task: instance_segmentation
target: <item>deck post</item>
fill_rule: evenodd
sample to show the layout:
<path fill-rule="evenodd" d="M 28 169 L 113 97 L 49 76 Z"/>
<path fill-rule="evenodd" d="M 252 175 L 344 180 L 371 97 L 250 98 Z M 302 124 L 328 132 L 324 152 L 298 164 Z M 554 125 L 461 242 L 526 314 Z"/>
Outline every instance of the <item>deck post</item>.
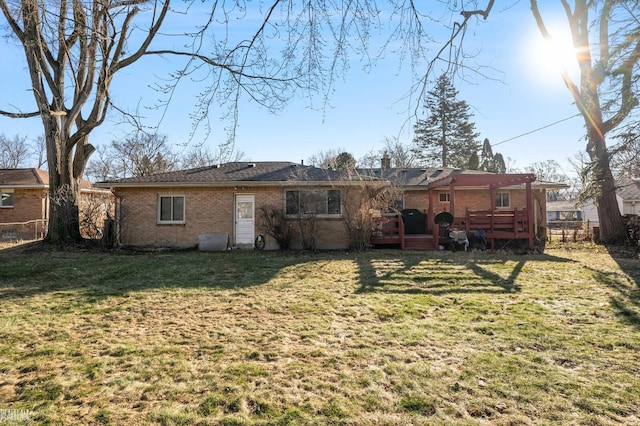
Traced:
<path fill-rule="evenodd" d="M 526 202 L 527 206 L 525 214 L 526 214 L 528 232 L 529 238 L 528 237 L 529 248 L 534 248 L 533 221 L 533 200 L 532 187 L 531 180 L 527 180 L 526 185 Z"/>
<path fill-rule="evenodd" d="M 399 234 L 401 247 L 401 251 L 405 249 L 405 234 L 404 223 L 402 217 L 402 215 L 398 214 L 397 218 L 398 222 Z"/>
<path fill-rule="evenodd" d="M 456 181 L 454 181 L 450 183 L 449 188 L 450 213 L 452 214 L 455 222 L 455 197 L 454 182 Z M 451 225 L 453 226 L 453 222 Z"/>
<path fill-rule="evenodd" d="M 428 205 L 427 226 L 427 231 L 429 231 L 430 227 L 434 225 L 429 222 L 433 222 L 434 215 L 433 204 L 433 189 L 429 189 L 428 192 L 428 201 L 429 205 Z"/>

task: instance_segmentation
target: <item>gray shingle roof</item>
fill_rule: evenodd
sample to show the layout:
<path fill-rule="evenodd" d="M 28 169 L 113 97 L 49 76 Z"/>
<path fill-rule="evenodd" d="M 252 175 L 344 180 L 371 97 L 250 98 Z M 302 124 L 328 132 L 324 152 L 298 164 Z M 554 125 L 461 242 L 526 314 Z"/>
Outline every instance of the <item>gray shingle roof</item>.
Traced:
<path fill-rule="evenodd" d="M 223 164 L 138 177 L 117 179 L 98 183 L 100 187 L 192 185 L 211 185 L 222 186 L 247 183 L 260 184 L 278 184 L 325 183 L 369 181 L 387 182 L 407 188 L 424 189 L 427 184 L 455 175 L 495 175 L 488 172 L 447 168 L 390 168 L 358 169 L 352 179 L 346 178 L 340 172 L 289 162 L 232 162 Z"/>
<path fill-rule="evenodd" d="M 223 164 L 150 175 L 146 176 L 126 178 L 103 182 L 99 183 L 99 186 L 124 186 L 174 184 L 222 184 L 245 183 L 252 182 L 256 183 L 309 182 L 328 182 L 345 181 L 340 173 L 335 171 L 323 169 L 311 166 L 306 166 L 290 162 L 233 162 Z"/>
<path fill-rule="evenodd" d="M 374 169 L 364 169 L 358 170 L 364 175 L 374 177 L 378 179 L 387 180 L 401 186 L 423 186 L 427 184 L 446 177 L 458 174 L 470 175 L 471 174 L 486 175 L 491 173 L 481 171 L 446 168 L 393 168 L 383 169 L 378 168 Z"/>

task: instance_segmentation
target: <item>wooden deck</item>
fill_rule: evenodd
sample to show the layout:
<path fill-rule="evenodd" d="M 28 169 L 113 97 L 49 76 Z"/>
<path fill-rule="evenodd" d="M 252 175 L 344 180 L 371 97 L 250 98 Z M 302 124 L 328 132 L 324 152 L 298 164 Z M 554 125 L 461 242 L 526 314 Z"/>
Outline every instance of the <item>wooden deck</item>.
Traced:
<path fill-rule="evenodd" d="M 374 218 L 374 225 L 370 242 L 374 247 L 383 246 L 396 246 L 403 250 L 437 250 L 436 238 L 433 233 L 423 234 L 406 234 L 404 224 L 401 215 L 393 216 L 378 218 Z"/>
<path fill-rule="evenodd" d="M 534 236 L 526 209 L 502 209 L 498 210 L 467 211 L 464 217 L 456 217 L 451 228 L 465 230 L 469 238 L 477 230 L 484 231 L 487 242 L 493 250 L 497 240 L 527 240 L 529 245 L 532 246 Z M 439 245 L 444 244 L 440 237 L 446 237 L 439 235 L 442 231 L 434 224 L 426 223 L 427 234 L 406 234 L 404 225 L 401 215 L 375 218 L 370 242 L 374 247 L 385 246 L 396 246 L 403 250 L 437 250 Z"/>

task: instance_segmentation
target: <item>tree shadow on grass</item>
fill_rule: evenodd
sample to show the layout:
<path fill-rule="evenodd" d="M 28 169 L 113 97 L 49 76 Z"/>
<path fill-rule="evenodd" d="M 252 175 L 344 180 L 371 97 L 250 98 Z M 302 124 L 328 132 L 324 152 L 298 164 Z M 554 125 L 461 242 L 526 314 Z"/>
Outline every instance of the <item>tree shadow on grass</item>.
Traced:
<path fill-rule="evenodd" d="M 617 247 L 608 247 L 609 253 L 619 267 L 623 274 L 616 271 L 605 271 L 593 266 L 587 266 L 595 275 L 596 279 L 616 292 L 616 295 L 610 297 L 610 303 L 612 307 L 616 312 L 621 321 L 634 327 L 640 330 L 640 262 L 637 255 L 634 251 L 627 253 L 622 251 Z"/>
<path fill-rule="evenodd" d="M 403 254 L 396 252 L 385 254 L 377 259 L 361 259 L 358 263 L 360 274 L 360 286 L 357 293 L 375 292 L 403 294 L 427 294 L 436 296 L 450 294 L 472 294 L 476 293 L 491 294 L 514 293 L 520 292 L 521 288 L 517 280 L 526 263 L 540 261 L 566 262 L 566 259 L 545 255 L 531 256 L 492 256 L 486 255 L 470 257 L 467 253 L 449 253 Z M 490 270 L 489 266 L 498 263 L 505 264 L 506 259 L 516 261 L 515 265 L 505 274 L 499 274 Z"/>
<path fill-rule="evenodd" d="M 75 292 L 93 300 L 132 293 L 158 289 L 196 288 L 200 287 L 216 289 L 239 289 L 262 285 L 267 282 L 283 269 L 300 261 L 300 255 L 268 252 L 245 252 L 205 253 L 196 251 L 124 252 L 102 252 L 94 250 L 60 249 L 38 246 L 28 247 L 24 245 L 20 248 L 0 250 L 0 301 L 24 298 L 43 293 L 60 293 L 61 297 L 67 292 Z"/>

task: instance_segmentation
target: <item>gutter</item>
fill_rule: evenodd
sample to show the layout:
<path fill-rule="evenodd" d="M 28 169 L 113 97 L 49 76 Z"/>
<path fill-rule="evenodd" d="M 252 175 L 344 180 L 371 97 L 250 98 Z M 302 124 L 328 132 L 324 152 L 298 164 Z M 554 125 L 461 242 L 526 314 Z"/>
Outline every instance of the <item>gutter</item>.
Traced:
<path fill-rule="evenodd" d="M 213 188 L 256 187 L 305 187 L 312 186 L 316 187 L 320 186 L 335 187 L 356 187 L 365 184 L 370 184 L 378 186 L 388 186 L 391 184 L 387 181 L 337 181 L 333 182 L 323 181 L 274 181 L 270 182 L 254 181 L 234 181 L 230 182 L 213 182 L 209 183 L 195 182 L 164 182 L 130 183 L 104 182 L 93 184 L 99 188 L 111 189 L 120 188 L 162 188 L 171 187 L 194 188 Z"/>

